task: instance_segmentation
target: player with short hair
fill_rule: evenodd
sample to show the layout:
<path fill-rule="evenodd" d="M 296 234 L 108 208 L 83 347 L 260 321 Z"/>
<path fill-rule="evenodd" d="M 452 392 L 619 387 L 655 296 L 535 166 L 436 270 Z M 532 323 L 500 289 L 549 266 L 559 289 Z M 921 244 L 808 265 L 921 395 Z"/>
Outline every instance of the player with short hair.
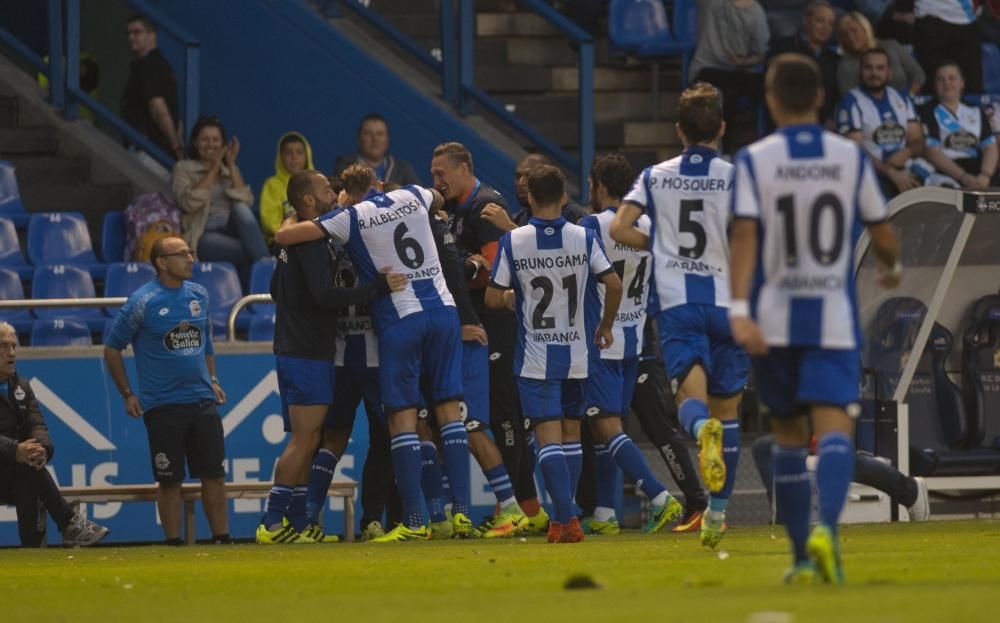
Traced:
<path fill-rule="evenodd" d="M 682 93 L 679 104 L 677 131 L 686 148 L 680 156 L 646 169 L 636 181 L 610 227 L 613 239 L 636 248 L 653 249 L 651 308 L 655 309 L 663 356 L 670 378 L 678 382 L 676 397 L 681 425 L 699 442 L 702 477 L 711 494 L 708 509 L 701 522 L 701 542 L 713 549 L 720 541 L 725 529 L 725 510 L 734 486 L 740 446 L 738 409 L 749 372 L 749 358 L 732 339 L 726 313 L 729 302 L 727 230 L 732 183 L 732 165 L 718 157 L 718 144 L 725 131 L 720 91 L 706 83 L 697 83 Z M 652 235 L 635 226 L 643 212 L 652 220 Z"/>
<path fill-rule="evenodd" d="M 316 240 L 281 249 L 270 286 L 276 312 L 274 346 L 278 384 L 286 430 L 292 435 L 275 468 L 275 482 L 269 495 L 265 516 L 257 530 L 256 539 L 260 544 L 313 543 L 327 540 L 318 523 L 318 508 L 310 514 L 307 497 L 315 468 L 314 458 L 319 450 L 319 466 L 332 474 L 337 458 L 347 446 L 355 415 L 353 410 L 331 409 L 337 394 L 345 392 L 344 382 L 337 380 L 335 361 L 338 351 L 338 311 L 345 307 L 362 304 L 406 287 L 407 278 L 400 274 L 378 274 L 372 283 L 362 287 L 338 287 L 334 277 L 339 271 L 335 254 L 327 240 Z M 293 174 L 288 184 L 287 195 L 300 220 L 309 221 L 330 211 L 336 199 L 329 180 L 319 171 L 307 170 Z M 319 449 L 325 436 L 333 450 Z M 325 497 L 330 481 L 326 480 L 321 494 Z"/>
<path fill-rule="evenodd" d="M 853 418 L 859 414 L 860 354 L 861 331 L 856 301 L 853 249 L 864 224 L 869 229 L 874 253 L 886 271 L 879 277 L 883 286 L 894 287 L 901 277 L 898 242 L 887 220 L 888 214 L 870 158 L 862 146 L 822 129 L 817 114 L 824 98 L 819 70 L 814 60 L 797 54 L 781 54 L 771 63 L 765 78 L 767 104 L 779 131 L 739 152 L 736 161 L 731 248 L 731 302 L 729 314 L 734 339 L 754 355 L 761 400 L 770 408 L 777 446 L 773 458 L 775 500 L 780 518 L 793 545 L 794 565 L 786 575 L 786 582 L 810 582 L 817 571 L 824 582 L 843 582 L 837 525 L 853 475 Z M 810 419 L 818 441 L 816 477 L 820 523 L 810 533 L 811 489 L 806 463 Z"/>
<path fill-rule="evenodd" d="M 522 410 L 533 426 L 538 446 L 538 461 L 555 508 L 555 519 L 549 523 L 548 542 L 582 542 L 584 535 L 573 508 L 573 498 L 583 461 L 579 449 L 583 383 L 588 374 L 588 343 L 591 335 L 601 349 L 612 347 L 614 321 L 622 295 L 622 283 L 607 258 L 595 231 L 567 223 L 560 215 L 564 188 L 564 177 L 557 167 L 545 165 L 534 168 L 528 178 L 529 194 L 534 216 L 527 224 L 503 235 L 485 298 L 487 307 L 516 309 L 518 323 L 513 372 L 517 378 Z M 596 327 L 593 316 L 585 314 L 585 298 L 588 288 L 596 288 L 597 279 L 606 285 L 604 311 Z"/>
<path fill-rule="evenodd" d="M 613 325 L 614 341 L 610 348 L 602 349 L 592 344 L 590 348 L 589 375 L 585 383 L 585 403 L 588 422 L 594 435 L 597 473 L 597 495 L 594 516 L 585 522 L 590 532 L 614 534 L 619 531 L 614 509 L 614 496 L 620 467 L 650 499 L 652 508 L 642 532 L 654 534 L 683 513 L 682 505 L 671 496 L 651 471 L 640 450 L 622 428 L 622 418 L 628 415 L 637 380 L 645 320 L 649 278 L 649 251 L 633 248 L 613 240 L 610 235 L 610 227 L 622 198 L 631 187 L 634 176 L 628 161 L 618 153 L 596 157 L 591 167 L 589 179 L 590 193 L 596 214 L 583 218 L 578 224 L 593 231 L 626 289 Z M 606 287 L 597 285 L 597 296 L 588 298 L 587 314 L 600 315 Z M 649 234 L 650 219 L 643 214 L 636 225 Z"/>
<path fill-rule="evenodd" d="M 423 402 L 422 385 L 441 428 L 445 469 L 452 486 L 455 516 L 467 519 L 469 501 L 468 436 L 460 419 L 459 402 L 462 396 L 461 367 L 461 331 L 454 301 L 447 287 L 431 226 L 431 211 L 436 211 L 444 201 L 439 192 L 412 185 L 384 194 L 370 166 L 358 164 L 347 168 L 341 176 L 352 207 L 334 211 L 313 221 L 290 225 L 277 232 L 276 241 L 286 246 L 328 236 L 345 247 L 363 285 L 374 281 L 380 268 L 404 273 L 410 281 L 405 289 L 373 302 L 371 311 L 379 341 L 379 374 L 384 408 L 391 437 L 393 468 L 403 505 L 403 522 L 375 542 L 428 539 L 428 532 L 422 513 L 420 478 L 420 445 L 416 431 L 417 407 Z"/>

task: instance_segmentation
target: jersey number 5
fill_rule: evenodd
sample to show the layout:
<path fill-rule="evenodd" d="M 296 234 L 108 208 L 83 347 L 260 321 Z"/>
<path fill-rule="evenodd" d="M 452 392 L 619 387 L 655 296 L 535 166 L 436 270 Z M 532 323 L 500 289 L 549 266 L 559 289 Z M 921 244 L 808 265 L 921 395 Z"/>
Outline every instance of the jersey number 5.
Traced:
<path fill-rule="evenodd" d="M 703 200 L 680 200 L 680 214 L 679 231 L 683 233 L 689 233 L 693 235 L 695 240 L 694 246 L 690 247 L 680 247 L 679 254 L 684 257 L 691 259 L 698 259 L 704 254 L 707 243 L 707 237 L 706 232 L 703 226 L 700 222 L 692 220 L 692 213 L 704 211 Z"/>

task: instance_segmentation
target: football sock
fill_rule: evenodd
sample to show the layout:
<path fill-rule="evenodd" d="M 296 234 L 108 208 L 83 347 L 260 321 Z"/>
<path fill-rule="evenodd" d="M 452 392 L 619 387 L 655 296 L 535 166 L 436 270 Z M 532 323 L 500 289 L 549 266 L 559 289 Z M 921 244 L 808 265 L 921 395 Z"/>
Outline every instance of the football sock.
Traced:
<path fill-rule="evenodd" d="M 464 424 L 460 421 L 445 423 L 440 430 L 444 468 L 448 475 L 448 479 L 451 490 L 452 513 L 468 515 L 470 502 L 470 455 L 468 443 L 468 435 Z"/>
<path fill-rule="evenodd" d="M 415 432 L 406 432 L 392 436 L 390 440 L 390 450 L 393 470 L 400 498 L 402 513 L 402 522 L 409 528 L 417 529 L 423 525 L 423 515 L 421 507 L 421 452 L 419 439 Z"/>
<path fill-rule="evenodd" d="M 296 485 L 293 491 L 286 514 L 286 516 L 294 529 L 298 532 L 303 531 L 308 524 L 306 514 L 306 502 L 308 487 L 304 485 Z"/>
<path fill-rule="evenodd" d="M 616 514 L 613 507 L 596 506 L 594 510 L 593 518 L 597 521 L 606 522 L 613 520 Z"/>
<path fill-rule="evenodd" d="M 288 509 L 293 492 L 293 486 L 275 483 L 272 487 L 268 496 L 265 515 L 263 522 L 265 526 L 268 530 L 273 530 L 281 526 L 282 520 Z"/>
<path fill-rule="evenodd" d="M 497 499 L 498 504 L 501 508 L 505 508 L 510 504 L 515 502 L 512 483 L 502 462 L 497 465 L 483 472 L 487 479 Z"/>
<path fill-rule="evenodd" d="M 327 497 L 329 488 L 332 481 L 337 463 L 339 459 L 335 453 L 325 448 L 321 448 L 317 453 L 313 461 L 310 472 L 306 503 L 306 514 L 307 524 L 314 525 L 319 523 L 319 516 Z"/>
<path fill-rule="evenodd" d="M 722 422 L 722 432 L 723 458 L 726 468 L 726 476 L 723 487 L 719 492 L 710 494 L 709 509 L 714 512 L 724 512 L 727 506 L 734 487 L 737 472 L 740 448 L 740 425 L 738 420 L 728 420 Z"/>
<path fill-rule="evenodd" d="M 615 494 L 618 487 L 620 470 L 617 463 L 605 444 L 594 444 L 597 474 L 596 482 L 596 497 L 595 502 L 596 506 L 611 509 L 615 508 Z M 598 512 L 595 508 L 595 518 Z M 612 516 L 615 514 L 612 509 Z"/>
<path fill-rule="evenodd" d="M 442 482 L 443 476 L 435 444 L 431 441 L 422 441 L 420 445 L 421 457 L 421 487 L 430 515 L 431 522 L 438 522 L 445 521 L 447 517 L 444 510 L 445 502 L 445 496 Z"/>
<path fill-rule="evenodd" d="M 614 436 L 607 444 L 608 449 L 618 465 L 627 476 L 632 479 L 648 498 L 658 504 L 665 502 L 666 498 L 660 496 L 665 492 L 665 488 L 656 478 L 651 471 L 641 452 L 627 434 L 623 432 Z"/>
<path fill-rule="evenodd" d="M 538 452 L 538 460 L 546 486 L 555 508 L 555 521 L 562 524 L 566 524 L 573 515 L 572 504 L 572 495 L 570 489 L 570 475 L 563 449 L 560 444 L 549 444 L 540 448 Z"/>
<path fill-rule="evenodd" d="M 697 439 L 699 432 L 709 416 L 709 412 L 708 407 L 705 401 L 694 398 L 688 398 L 679 405 L 678 414 L 683 429 L 689 433 L 693 438 Z"/>
<path fill-rule="evenodd" d="M 820 520 L 836 534 L 838 520 L 844 505 L 851 480 L 853 476 L 854 460 L 854 448 L 851 439 L 843 433 L 828 433 L 820 439 L 817 447 L 818 461 L 816 472 Z"/>
<path fill-rule="evenodd" d="M 571 500 L 575 501 L 576 492 L 582 470 L 583 460 L 583 454 L 581 442 L 577 442 L 563 443 L 562 446 L 570 478 Z"/>
<path fill-rule="evenodd" d="M 806 543 L 809 533 L 809 523 L 811 508 L 811 487 L 806 465 L 807 449 L 802 447 L 786 447 L 776 446 L 773 453 L 774 493 L 778 516 L 784 525 L 792 545 L 796 564 L 808 561 Z"/>

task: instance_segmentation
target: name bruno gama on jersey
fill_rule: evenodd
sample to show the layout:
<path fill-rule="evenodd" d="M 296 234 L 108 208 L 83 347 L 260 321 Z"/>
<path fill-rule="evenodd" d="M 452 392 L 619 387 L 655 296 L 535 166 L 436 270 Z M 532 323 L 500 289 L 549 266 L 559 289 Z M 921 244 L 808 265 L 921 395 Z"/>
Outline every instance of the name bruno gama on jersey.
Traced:
<path fill-rule="evenodd" d="M 579 254 L 559 256 L 541 256 L 521 258 L 514 260 L 514 266 L 517 271 L 546 269 L 570 267 L 585 265 L 589 263 L 588 255 L 584 253 Z"/>

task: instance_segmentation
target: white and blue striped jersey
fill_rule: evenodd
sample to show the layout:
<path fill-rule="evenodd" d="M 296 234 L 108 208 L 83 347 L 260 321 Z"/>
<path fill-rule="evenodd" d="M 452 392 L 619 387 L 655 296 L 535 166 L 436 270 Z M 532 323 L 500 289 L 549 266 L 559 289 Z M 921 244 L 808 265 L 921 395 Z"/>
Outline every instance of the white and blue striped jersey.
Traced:
<path fill-rule="evenodd" d="M 494 286 L 515 291 L 518 328 L 513 371 L 516 376 L 537 379 L 580 379 L 588 376 L 588 344 L 596 327 L 587 326 L 585 304 L 587 289 L 595 287 L 592 281 L 610 273 L 613 269 L 594 230 L 571 224 L 561 217 L 553 220 L 533 218 L 525 225 L 503 235 L 493 267 L 491 281 Z"/>
<path fill-rule="evenodd" d="M 611 239 L 610 226 L 616 214 L 616 208 L 608 208 L 597 214 L 585 217 L 578 224 L 583 227 L 593 229 L 601 241 L 609 261 L 623 282 L 623 295 L 613 328 L 613 342 L 610 348 L 599 351 L 601 359 L 618 360 L 636 358 L 641 354 L 643 330 L 645 324 L 650 275 L 650 253 L 645 250 L 638 250 Z M 587 303 L 594 305 L 598 320 L 604 304 L 606 288 L 603 283 L 597 283 L 597 298 L 592 304 L 589 298 Z M 650 229 L 650 219 L 643 214 L 634 226 L 649 235 Z"/>
<path fill-rule="evenodd" d="M 884 161 L 906 146 L 906 132 L 909 122 L 920 122 L 913 103 L 907 94 L 901 93 L 890 86 L 886 86 L 882 98 L 876 98 L 857 86 L 842 97 L 835 114 L 837 130 L 842 135 L 857 131 L 862 133 L 865 147 L 872 156 Z"/>
<path fill-rule="evenodd" d="M 680 156 L 645 169 L 623 200 L 642 208 L 651 220 L 652 273 L 650 307 L 658 312 L 683 304 L 702 304 L 728 307 L 730 298 L 728 273 L 729 257 L 727 230 L 733 183 L 733 167 L 710 148 L 696 145 L 690 147 Z"/>
<path fill-rule="evenodd" d="M 378 343 L 368 304 L 348 306 L 345 311 L 338 316 L 336 340 L 335 365 L 339 367 L 366 368 L 378 368 Z M 358 278 L 347 252 L 339 245 L 336 250 L 338 271 L 334 277 L 337 288 L 352 288 L 357 286 Z"/>
<path fill-rule="evenodd" d="M 406 274 L 410 281 L 406 288 L 371 302 L 371 311 L 377 331 L 408 315 L 445 306 L 454 306 L 454 301 L 446 285 L 429 220 L 428 209 L 434 199 L 430 191 L 418 186 L 412 185 L 387 193 L 371 192 L 359 203 L 349 208 L 339 209 L 317 218 L 314 222 L 336 242 L 344 246 L 351 258 L 355 270 L 362 284 L 374 283 L 378 271 L 386 267 L 392 272 Z"/>
<path fill-rule="evenodd" d="M 757 219 L 761 226 L 761 240 L 750 304 L 752 313 L 770 346 L 807 346 L 834 349 L 858 349 L 861 338 L 857 314 L 853 251 L 863 225 L 884 221 L 889 215 L 868 155 L 859 145 L 813 125 L 789 126 L 741 151 L 737 156 L 733 202 L 734 217 Z"/>

